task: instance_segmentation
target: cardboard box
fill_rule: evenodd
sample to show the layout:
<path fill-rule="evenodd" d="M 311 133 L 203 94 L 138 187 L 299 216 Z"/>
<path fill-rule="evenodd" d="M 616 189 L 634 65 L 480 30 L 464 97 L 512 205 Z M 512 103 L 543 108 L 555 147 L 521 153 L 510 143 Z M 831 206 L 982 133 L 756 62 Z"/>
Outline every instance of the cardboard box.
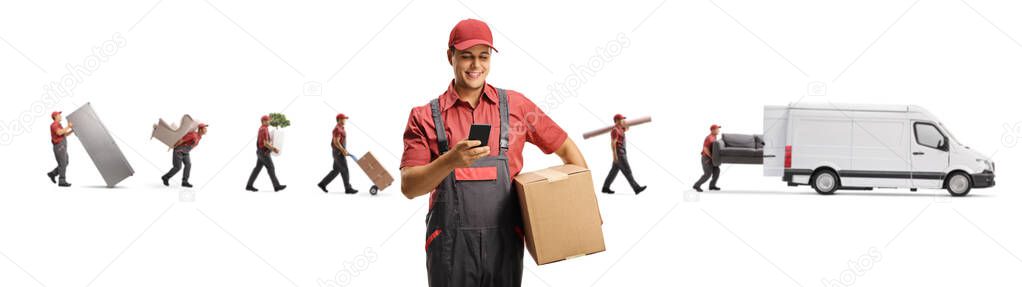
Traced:
<path fill-rule="evenodd" d="M 356 161 L 359 166 L 370 179 L 377 190 L 382 190 L 388 187 L 393 183 L 394 179 L 370 152 L 366 152 L 360 159 L 356 159 Z M 371 194 L 375 195 L 377 191 L 370 190 Z"/>
<path fill-rule="evenodd" d="M 520 200 L 525 231 L 526 245 L 535 262 L 539 265 L 605 251 L 601 217 L 590 171 L 582 167 L 571 165 L 562 165 L 532 172 L 522 173 L 515 177 L 515 186 Z"/>

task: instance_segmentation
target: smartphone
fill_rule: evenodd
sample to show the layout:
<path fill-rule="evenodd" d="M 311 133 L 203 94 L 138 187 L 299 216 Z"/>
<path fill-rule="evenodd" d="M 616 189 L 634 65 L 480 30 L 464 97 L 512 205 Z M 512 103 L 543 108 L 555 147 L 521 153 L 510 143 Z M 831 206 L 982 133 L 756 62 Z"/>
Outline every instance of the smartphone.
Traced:
<path fill-rule="evenodd" d="M 488 124 L 472 124 L 469 135 L 468 140 L 477 140 L 482 143 L 477 147 L 487 146 L 490 134 L 491 126 Z"/>

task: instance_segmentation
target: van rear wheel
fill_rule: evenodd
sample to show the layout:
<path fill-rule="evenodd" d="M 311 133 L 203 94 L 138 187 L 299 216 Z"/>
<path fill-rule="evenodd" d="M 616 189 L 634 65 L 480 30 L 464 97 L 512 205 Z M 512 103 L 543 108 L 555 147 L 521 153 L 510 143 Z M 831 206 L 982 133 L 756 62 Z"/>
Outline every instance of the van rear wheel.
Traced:
<path fill-rule="evenodd" d="M 964 196 L 968 194 L 971 190 L 972 184 L 971 178 L 966 174 L 962 172 L 954 172 L 949 176 L 945 185 L 948 192 L 953 196 Z"/>
<path fill-rule="evenodd" d="M 813 176 L 811 180 L 811 184 L 814 189 L 820 194 L 827 195 L 833 194 L 837 190 L 840 185 L 839 176 L 838 178 L 837 174 L 830 170 L 825 169 L 816 172 Z"/>

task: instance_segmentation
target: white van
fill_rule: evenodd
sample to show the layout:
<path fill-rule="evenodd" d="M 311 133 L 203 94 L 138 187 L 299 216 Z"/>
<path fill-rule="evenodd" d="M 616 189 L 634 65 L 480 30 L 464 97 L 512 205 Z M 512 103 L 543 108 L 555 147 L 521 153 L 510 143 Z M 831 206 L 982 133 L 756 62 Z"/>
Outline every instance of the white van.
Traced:
<path fill-rule="evenodd" d="M 779 176 L 791 186 L 810 185 L 820 194 L 831 194 L 840 189 L 909 188 L 914 192 L 917 188 L 946 189 L 954 196 L 964 196 L 972 189 L 994 186 L 994 163 L 987 157 L 963 145 L 930 113 L 918 106 L 823 104 L 796 103 L 786 106 L 764 106 L 763 171 L 765 176 Z"/>

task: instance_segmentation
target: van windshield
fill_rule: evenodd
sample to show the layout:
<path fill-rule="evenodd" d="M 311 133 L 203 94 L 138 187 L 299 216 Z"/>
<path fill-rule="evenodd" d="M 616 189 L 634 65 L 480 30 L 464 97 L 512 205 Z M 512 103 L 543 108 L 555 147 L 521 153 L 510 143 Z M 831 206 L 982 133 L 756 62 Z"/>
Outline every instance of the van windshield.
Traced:
<path fill-rule="evenodd" d="M 947 134 L 947 135 L 951 140 L 951 141 L 960 146 L 962 146 L 962 145 L 955 137 L 950 131 L 949 129 L 945 127 L 943 123 L 938 122 L 938 123 L 943 131 L 943 132 Z"/>

